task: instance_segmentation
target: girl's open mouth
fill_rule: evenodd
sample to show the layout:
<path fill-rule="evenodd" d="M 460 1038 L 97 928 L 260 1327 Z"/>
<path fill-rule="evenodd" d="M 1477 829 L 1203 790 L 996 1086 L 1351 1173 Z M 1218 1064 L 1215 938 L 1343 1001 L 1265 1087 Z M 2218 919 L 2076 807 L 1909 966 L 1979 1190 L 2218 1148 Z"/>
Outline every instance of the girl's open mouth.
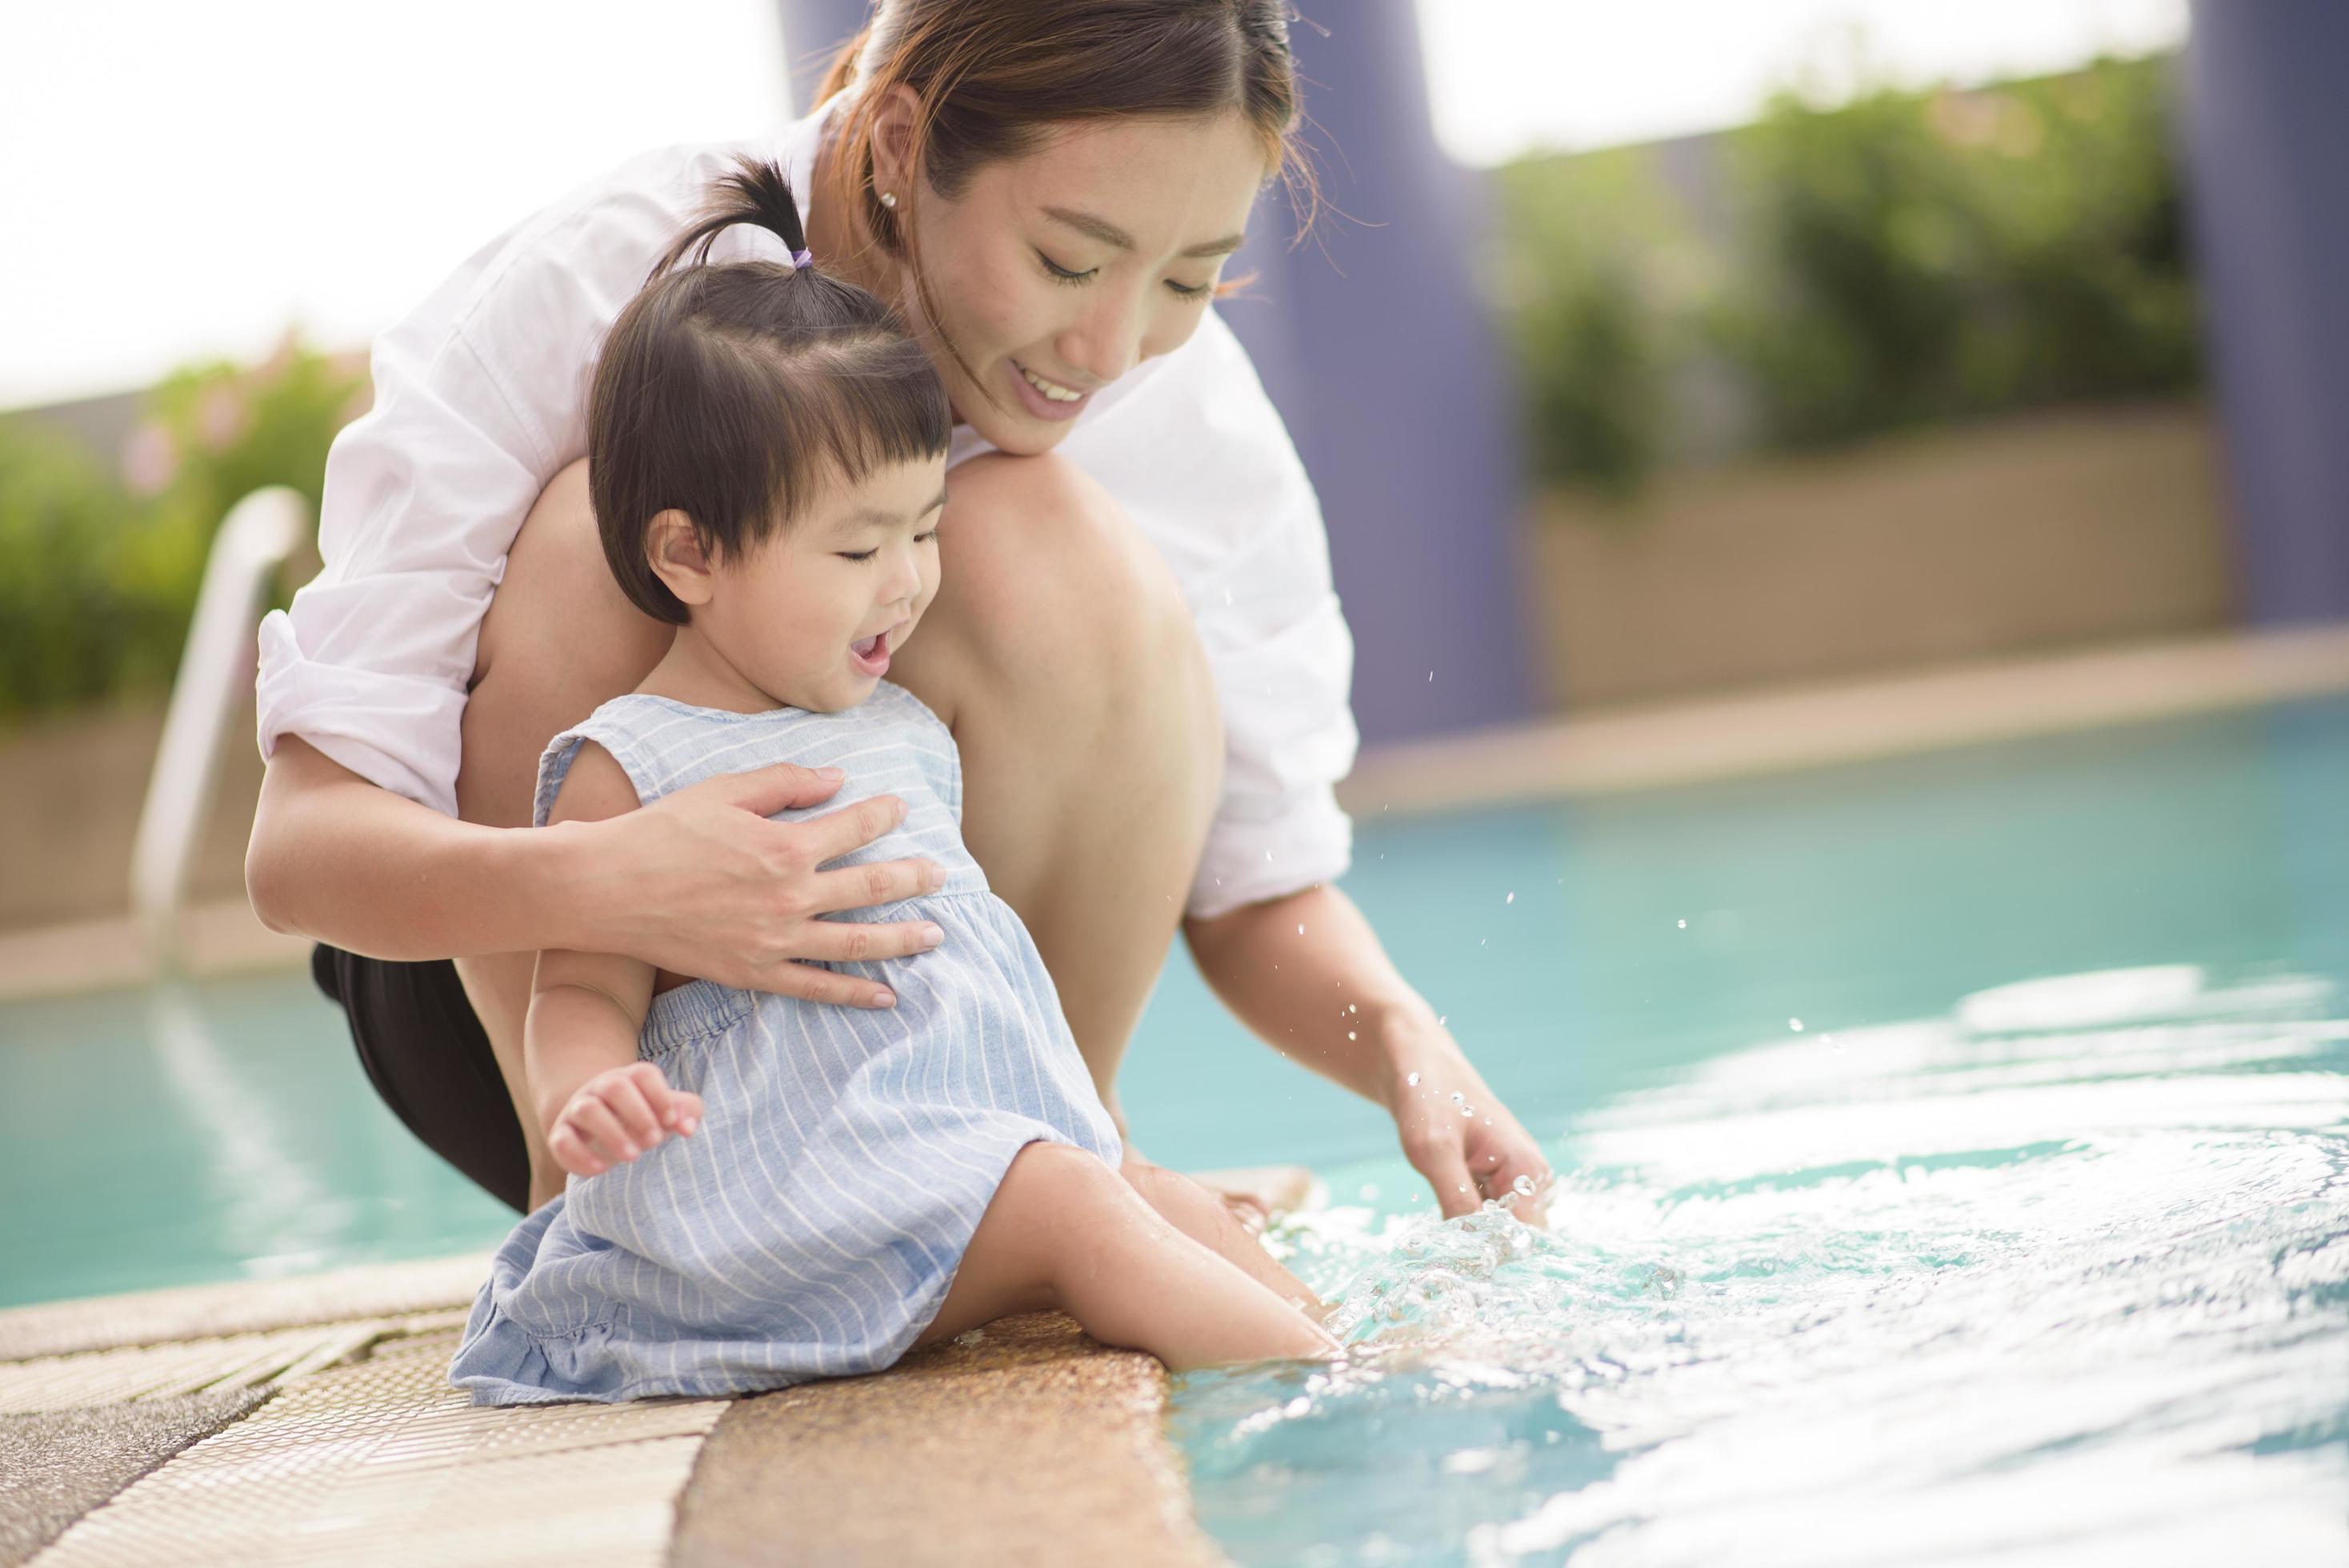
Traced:
<path fill-rule="evenodd" d="M 853 657 L 866 673 L 877 676 L 885 673 L 890 662 L 886 634 L 884 633 L 853 643 L 851 648 Z"/>

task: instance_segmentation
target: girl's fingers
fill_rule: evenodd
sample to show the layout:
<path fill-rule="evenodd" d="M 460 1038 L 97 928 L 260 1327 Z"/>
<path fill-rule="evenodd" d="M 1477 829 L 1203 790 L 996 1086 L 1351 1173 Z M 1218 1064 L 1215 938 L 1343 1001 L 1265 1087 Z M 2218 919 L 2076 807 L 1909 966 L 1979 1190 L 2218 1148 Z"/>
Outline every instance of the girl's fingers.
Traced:
<path fill-rule="evenodd" d="M 619 1121 L 623 1133 L 639 1149 L 648 1149 L 657 1144 L 663 1134 L 662 1118 L 636 1075 L 628 1074 L 613 1078 L 601 1087 L 597 1096 Z"/>
<path fill-rule="evenodd" d="M 670 1091 L 667 1124 L 682 1135 L 689 1136 L 698 1130 L 703 1115 L 703 1102 L 698 1095 L 687 1091 Z"/>
<path fill-rule="evenodd" d="M 599 1174 L 608 1168 L 605 1162 L 587 1150 L 583 1140 L 566 1124 L 559 1124 L 549 1137 L 549 1151 L 563 1169 L 571 1174 L 588 1176 Z"/>
<path fill-rule="evenodd" d="M 591 1150 L 607 1161 L 623 1161 L 634 1160 L 639 1150 L 626 1135 L 619 1120 L 599 1098 L 583 1094 L 574 1100 L 564 1118 L 585 1140 Z"/>

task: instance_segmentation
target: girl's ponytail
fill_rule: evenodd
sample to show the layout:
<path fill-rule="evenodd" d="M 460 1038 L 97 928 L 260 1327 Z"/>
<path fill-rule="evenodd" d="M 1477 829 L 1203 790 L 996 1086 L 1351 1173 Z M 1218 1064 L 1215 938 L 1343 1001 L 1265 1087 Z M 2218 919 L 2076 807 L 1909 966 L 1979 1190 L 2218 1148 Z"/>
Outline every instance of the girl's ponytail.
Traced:
<path fill-rule="evenodd" d="M 674 242 L 649 274 L 656 279 L 685 263 L 690 252 L 692 265 L 707 264 L 710 250 L 722 231 L 743 222 L 765 228 L 783 240 L 795 271 L 806 271 L 811 263 L 802 222 L 787 178 L 776 162 L 745 157 L 733 169 L 712 181 L 710 200 L 694 223 Z"/>

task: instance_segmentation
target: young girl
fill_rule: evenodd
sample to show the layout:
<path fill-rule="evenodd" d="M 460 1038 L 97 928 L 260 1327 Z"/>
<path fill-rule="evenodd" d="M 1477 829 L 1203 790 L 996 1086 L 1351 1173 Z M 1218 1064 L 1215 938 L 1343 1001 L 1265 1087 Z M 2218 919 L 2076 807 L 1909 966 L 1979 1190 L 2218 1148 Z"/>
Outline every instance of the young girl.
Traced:
<path fill-rule="evenodd" d="M 1330 1354 L 1313 1297 L 1238 1229 L 1216 1199 L 1163 1172 L 1121 1175 L 1122 1150 L 1030 937 L 960 843 L 958 758 L 951 734 L 916 697 L 881 680 L 937 591 L 936 536 L 953 416 L 930 362 L 873 295 L 813 271 L 789 186 L 772 164 L 744 163 L 613 327 L 595 373 L 590 413 L 591 486 L 606 558 L 630 600 L 678 629 L 672 648 L 636 693 L 606 703 L 543 753 L 534 815 L 542 825 L 606 819 L 709 777 L 784 759 L 846 773 L 837 879 L 865 864 L 919 855 L 942 867 L 929 897 L 854 911 L 857 921 L 931 921 L 936 950 L 916 960 L 846 966 L 894 989 L 895 1009 L 864 1015 L 671 975 L 626 956 L 542 953 L 524 1037 L 530 1088 L 568 1190 L 525 1219 L 498 1254 L 451 1371 L 481 1404 L 730 1393 L 885 1368 L 911 1348 L 1014 1312 L 1059 1306 L 1104 1343 L 1148 1350 L 1178 1369 L 1216 1361 Z M 746 222 L 777 232 L 795 263 L 707 263 L 716 235 Z"/>

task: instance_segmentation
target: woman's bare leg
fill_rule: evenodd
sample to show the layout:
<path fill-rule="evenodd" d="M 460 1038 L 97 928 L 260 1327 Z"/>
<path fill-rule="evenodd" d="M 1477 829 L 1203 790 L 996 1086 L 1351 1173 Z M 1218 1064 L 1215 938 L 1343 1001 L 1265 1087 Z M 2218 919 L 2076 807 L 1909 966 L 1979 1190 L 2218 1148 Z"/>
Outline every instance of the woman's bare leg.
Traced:
<path fill-rule="evenodd" d="M 892 674 L 947 720 L 959 742 L 966 784 L 964 837 L 995 890 L 1021 917 L 1036 941 L 1101 1095 L 1123 1126 L 1113 1079 L 1176 929 L 1220 792 L 1224 745 L 1217 703 L 1192 615 L 1166 564 L 1107 493 L 1064 458 L 981 456 L 954 469 L 941 535 L 941 591 Z"/>
<path fill-rule="evenodd" d="M 462 722 L 458 800 L 463 820 L 501 828 L 529 824 L 539 758 L 549 739 L 606 701 L 636 688 L 665 653 L 674 631 L 637 611 L 622 593 L 604 560 L 588 499 L 585 460 L 572 464 L 551 480 L 524 523 L 480 633 L 472 686 Z M 488 1035 L 521 1120 L 529 1149 L 533 1210 L 563 1189 L 564 1174 L 549 1154 L 531 1107 L 523 1066 L 523 1035 L 535 954 L 519 953 L 458 961 L 459 975 Z"/>
<path fill-rule="evenodd" d="M 959 1271 L 937 1315 L 916 1343 L 928 1344 L 1014 1313 L 1058 1307 L 1103 1344 L 1148 1351 L 1177 1371 L 1219 1363 L 1282 1357 L 1321 1358 L 1337 1353 L 1337 1342 L 1299 1310 L 1159 1215 L 1114 1170 L 1083 1150 L 1038 1142 L 1017 1155 L 965 1253 Z"/>

